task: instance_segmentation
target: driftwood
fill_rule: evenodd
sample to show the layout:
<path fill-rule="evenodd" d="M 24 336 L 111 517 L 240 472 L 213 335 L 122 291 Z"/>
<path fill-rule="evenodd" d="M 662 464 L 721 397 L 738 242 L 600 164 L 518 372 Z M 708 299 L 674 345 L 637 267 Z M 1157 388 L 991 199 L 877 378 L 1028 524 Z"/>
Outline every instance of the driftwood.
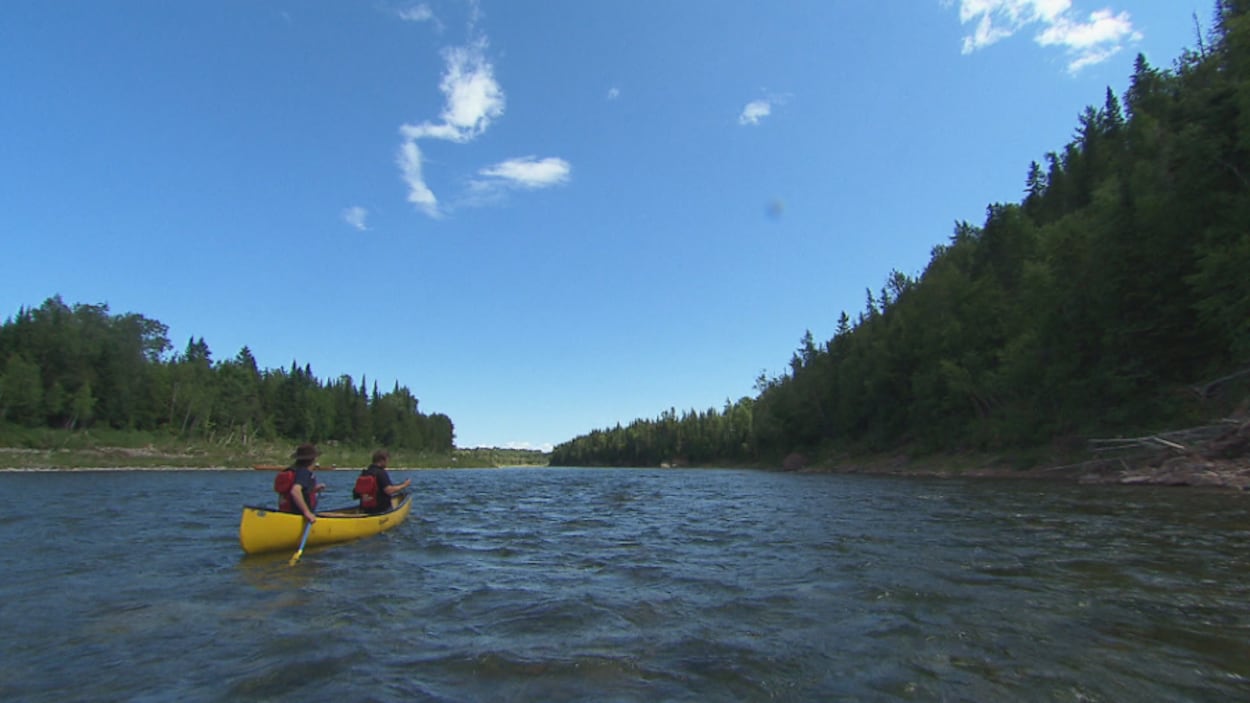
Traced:
<path fill-rule="evenodd" d="M 1137 437 L 1123 438 L 1105 438 L 1088 440 L 1092 452 L 1097 453 L 1136 451 L 1168 451 L 1185 452 L 1192 451 L 1196 445 L 1203 444 L 1228 433 L 1231 426 L 1240 425 L 1241 421 L 1229 418 L 1213 424 Z"/>
<path fill-rule="evenodd" d="M 1086 482 L 1107 483 L 1221 487 L 1250 491 L 1250 418 L 1242 415 L 1210 425 L 1140 437 L 1096 439 L 1090 440 L 1091 450 L 1103 457 L 1101 466 L 1090 468 L 1092 472 L 1082 477 Z M 1112 466 L 1119 463 L 1119 471 Z"/>
<path fill-rule="evenodd" d="M 1225 376 L 1202 384 L 1198 384 L 1190 387 L 1200 398 L 1207 398 L 1212 397 L 1220 386 L 1227 382 L 1250 374 L 1250 368 L 1247 368 Z"/>

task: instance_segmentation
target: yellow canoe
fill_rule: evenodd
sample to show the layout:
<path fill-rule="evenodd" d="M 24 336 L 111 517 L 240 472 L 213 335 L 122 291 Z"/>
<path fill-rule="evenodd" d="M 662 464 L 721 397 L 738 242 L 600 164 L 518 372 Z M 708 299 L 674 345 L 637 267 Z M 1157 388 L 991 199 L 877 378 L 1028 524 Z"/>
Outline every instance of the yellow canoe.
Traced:
<path fill-rule="evenodd" d="M 369 514 L 360 512 L 358 506 L 329 511 L 319 511 L 307 538 L 306 548 L 315 546 L 352 540 L 380 533 L 402 524 L 410 512 L 412 500 L 411 496 L 404 496 L 396 506 L 384 513 Z M 254 554 L 283 550 L 292 551 L 298 548 L 305 524 L 304 516 L 256 506 L 244 506 L 239 531 L 240 544 L 245 553 Z"/>

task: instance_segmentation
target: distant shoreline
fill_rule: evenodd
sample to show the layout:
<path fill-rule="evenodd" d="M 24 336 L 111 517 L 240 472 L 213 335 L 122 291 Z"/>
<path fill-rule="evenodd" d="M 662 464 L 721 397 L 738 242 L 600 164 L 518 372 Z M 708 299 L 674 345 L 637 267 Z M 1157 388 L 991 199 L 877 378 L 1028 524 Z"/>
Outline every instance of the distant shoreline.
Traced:
<path fill-rule="evenodd" d="M 1016 469 L 992 457 L 980 455 L 950 455 L 914 458 L 902 454 L 828 459 L 786 469 L 759 465 L 722 467 L 774 472 L 890 476 L 906 478 L 1031 480 L 1096 485 L 1201 487 L 1250 491 L 1250 454 L 1211 456 L 1204 452 L 1208 447 L 1195 447 L 1191 452 L 1179 455 L 1162 453 L 1130 459 L 1113 459 Z M 195 457 L 182 454 L 177 456 L 150 451 L 142 451 L 141 458 L 150 461 L 170 460 L 183 462 L 143 466 L 129 465 L 124 452 L 107 452 L 119 465 L 91 465 L 100 458 L 101 450 L 55 450 L 63 466 L 38 465 L 41 459 L 46 461 L 50 451 L 0 447 L 0 457 L 31 459 L 23 466 L 0 466 L 0 473 L 60 473 L 237 471 L 270 474 L 274 469 L 254 469 L 273 461 L 260 461 L 243 466 L 222 464 L 188 465 Z M 394 466 L 389 469 L 396 472 L 448 469 L 504 469 L 547 468 L 537 464 L 513 464 L 505 465 L 458 462 L 454 456 L 427 466 Z M 365 466 L 335 464 L 322 467 L 323 475 L 341 472 L 350 476 Z M 1250 439 L 1250 425 L 1245 425 L 1238 434 L 1241 440 Z M 721 468 L 716 465 L 689 468 Z M 656 467 L 630 467 L 644 469 Z"/>
<path fill-rule="evenodd" d="M 174 472 L 221 471 L 232 471 L 262 474 L 271 473 L 267 470 L 257 470 L 251 467 L 201 466 L 161 466 L 143 467 L 139 466 L 89 467 L 43 467 L 29 466 L 27 467 L 0 467 L 0 473 L 28 473 L 65 472 L 146 472 L 151 471 Z M 441 468 L 456 468 L 454 467 L 387 467 L 390 472 L 420 471 Z M 346 474 L 357 472 L 365 467 L 358 468 L 337 468 L 336 471 Z M 532 466 L 518 466 L 516 467 L 465 467 L 468 468 L 536 468 Z"/>
<path fill-rule="evenodd" d="M 67 472 L 142 472 L 155 471 L 166 472 L 175 471 L 179 472 L 204 471 L 255 471 L 251 468 L 221 467 L 211 467 L 160 466 L 156 467 L 8 467 L 0 468 L 0 473 L 36 473 Z"/>
<path fill-rule="evenodd" d="M 99 442 L 87 434 L 50 434 L 42 439 L 48 445 L 41 448 L 26 446 L 0 446 L 0 471 L 104 471 L 115 470 L 164 471 L 228 470 L 232 471 L 275 470 L 289 465 L 290 448 L 283 444 L 220 445 L 202 442 L 181 442 L 163 438 L 155 441 L 143 436 L 136 441 Z M 455 449 L 450 453 L 431 453 L 407 450 L 391 450 L 391 469 L 397 471 L 431 468 L 497 468 L 501 466 L 546 466 L 547 455 L 512 450 L 476 449 Z M 357 472 L 368 466 L 373 449 L 325 443 L 322 447 L 319 469 L 325 471 Z"/>

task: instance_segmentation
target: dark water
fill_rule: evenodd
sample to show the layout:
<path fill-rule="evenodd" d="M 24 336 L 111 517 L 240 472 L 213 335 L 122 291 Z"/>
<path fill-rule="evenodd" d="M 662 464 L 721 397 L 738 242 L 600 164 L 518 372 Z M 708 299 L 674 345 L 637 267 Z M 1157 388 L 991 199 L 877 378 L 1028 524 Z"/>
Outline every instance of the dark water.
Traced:
<path fill-rule="evenodd" d="M 564 470 L 415 471 L 418 496 L 412 519 L 390 533 L 355 543 L 309 550 L 296 568 L 287 567 L 288 554 L 245 558 L 236 544 L 240 505 L 266 500 L 269 476 L 248 472 L 3 473 L 0 482 L 0 700 L 11 701 L 1215 701 L 1250 700 L 1250 495 L 1182 489 L 1080 487 L 1057 484 L 789 475 L 742 471 Z M 341 503 L 352 475 L 324 474 Z"/>

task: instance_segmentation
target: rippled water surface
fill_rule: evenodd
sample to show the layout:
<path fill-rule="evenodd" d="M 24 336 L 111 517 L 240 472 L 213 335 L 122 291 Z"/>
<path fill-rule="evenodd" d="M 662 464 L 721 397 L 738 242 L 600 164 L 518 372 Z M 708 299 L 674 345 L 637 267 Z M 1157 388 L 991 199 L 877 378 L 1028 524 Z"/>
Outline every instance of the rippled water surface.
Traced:
<path fill-rule="evenodd" d="M 989 481 L 925 480 L 710 470 L 515 469 L 412 472 L 418 498 L 410 521 L 389 533 L 350 544 L 310 549 L 296 567 L 287 567 L 288 554 L 244 558 L 236 539 L 241 504 L 268 502 L 270 475 L 247 472 L 0 473 L 0 701 L 767 701 L 1250 701 L 1250 496 L 1235 493 Z M 325 502 L 342 503 L 354 473 L 321 474 L 334 491 Z"/>

